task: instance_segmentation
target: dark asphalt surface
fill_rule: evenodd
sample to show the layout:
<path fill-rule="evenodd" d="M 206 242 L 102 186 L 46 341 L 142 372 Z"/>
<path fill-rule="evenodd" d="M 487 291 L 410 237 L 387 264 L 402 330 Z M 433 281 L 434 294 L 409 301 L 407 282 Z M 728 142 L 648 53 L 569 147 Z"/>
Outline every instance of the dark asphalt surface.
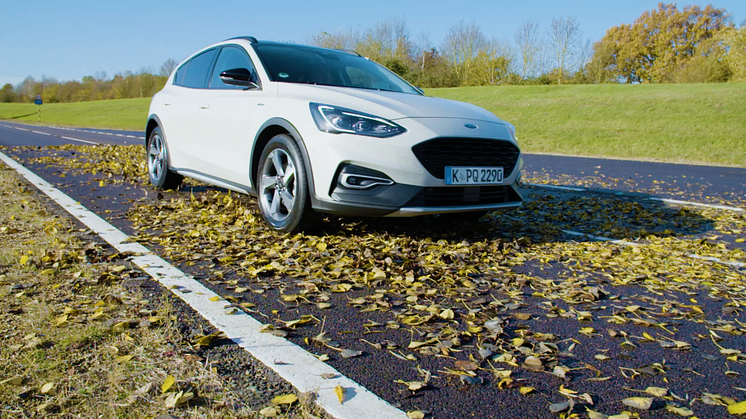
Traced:
<path fill-rule="evenodd" d="M 524 177 L 526 182 L 542 183 L 549 180 L 556 185 L 578 186 L 606 190 L 645 193 L 662 198 L 692 201 L 715 204 L 729 204 L 739 206 L 746 206 L 746 168 L 739 168 L 648 162 L 578 157 L 571 157 L 531 154 L 524 154 Z"/>
<path fill-rule="evenodd" d="M 144 132 L 134 131 L 124 131 L 50 126 L 21 124 L 7 121 L 0 121 L 0 145 L 9 146 L 43 146 L 69 144 L 86 145 L 93 145 L 93 143 L 111 145 L 128 145 L 144 143 Z"/>
<path fill-rule="evenodd" d="M 680 397 L 693 398 L 705 391 L 744 399 L 744 393 L 732 389 L 743 385 L 744 364 L 730 363 L 727 368 L 742 376 L 731 379 L 724 378 L 722 361 L 701 356 L 718 352 L 712 341 L 705 339 L 708 330 L 701 325 L 672 321 L 669 326 L 678 328 L 677 336 L 703 336 L 690 342 L 695 349 L 691 351 L 666 351 L 654 343 L 642 344 L 642 349 L 630 350 L 608 336 L 587 337 L 576 335 L 579 327 L 594 327 L 601 332 L 611 327 L 637 337 L 646 330 L 632 325 L 613 325 L 599 319 L 609 316 L 631 304 L 650 305 L 655 300 L 643 295 L 638 287 L 611 287 L 617 299 L 603 302 L 594 312 L 595 320 L 580 323 L 573 319 L 548 319 L 539 304 L 545 299 L 533 297 L 531 288 L 525 288 L 522 312 L 532 314 L 531 320 L 512 322 L 510 334 L 525 329 L 576 337 L 577 343 L 571 354 L 561 358 L 563 363 L 577 370 L 567 382 L 547 372 L 527 372 L 519 369 L 513 376 L 538 390 L 525 397 L 516 391 L 498 389 L 498 380 L 485 371 L 480 372 L 483 384 L 470 385 L 447 373 L 454 361 L 474 352 L 475 342 L 463 342 L 464 354 L 452 353 L 451 357 L 417 356 L 418 362 L 401 360 L 385 350 L 374 349 L 360 338 L 376 343 L 396 342 L 394 352 L 407 354 L 406 346 L 412 340 L 425 340 L 428 336 L 418 336 L 416 329 L 376 329 L 375 334 L 361 325 L 372 322 L 384 324 L 393 318 L 386 312 L 363 313 L 349 304 L 349 300 L 368 293 L 365 289 L 331 296 L 331 310 L 321 310 L 312 305 L 288 303 L 279 298 L 283 291 L 299 286 L 294 278 L 273 277 L 263 285 L 265 292 L 260 295 L 244 295 L 248 302 L 256 304 L 256 316 L 263 322 L 295 319 L 307 314 L 326 319 L 323 330 L 342 347 L 364 351 L 363 357 L 344 359 L 327 350 L 307 345 L 303 340 L 319 333 L 319 327 L 298 328 L 288 338 L 316 354 L 331 354 L 331 365 L 405 411 L 417 409 L 430 412 L 434 418 L 556 418 L 557 414 L 549 412 L 548 405 L 567 400 L 555 390 L 561 384 L 575 391 L 594 395 L 595 409 L 611 415 L 627 409 L 618 402 L 620 398 L 646 395 L 621 390 L 625 388 L 644 389 L 648 386 L 668 387 Z M 693 200 L 711 196 L 711 202 L 721 202 L 717 194 L 725 194 L 727 202 L 738 202 L 734 195 L 745 193 L 746 169 L 737 169 L 547 156 L 525 155 L 527 173 L 536 178 L 570 181 L 576 179 L 582 186 L 638 192 L 636 185 L 646 186 L 645 193 L 666 198 Z M 181 192 L 158 194 L 149 185 L 124 183 L 98 188 L 99 177 L 79 174 L 61 177 L 60 168 L 26 165 L 54 185 L 129 234 L 135 233 L 125 214 L 132 204 L 172 198 L 189 198 L 190 187 Z M 117 132 L 32 127 L 0 121 L 0 145 L 52 145 L 66 136 L 108 144 L 123 144 L 142 140 L 116 136 Z M 183 263 L 177 267 L 191 274 L 222 295 L 230 294 L 232 290 L 211 282 L 210 260 L 190 266 Z M 724 302 L 710 299 L 700 293 L 671 295 L 682 300 L 697 299 L 711 322 L 719 320 Z M 568 268 L 562 264 L 543 266 L 524 265 L 514 269 L 541 278 L 553 279 Z M 241 358 L 223 354 L 216 365 L 227 378 L 244 375 Z M 620 367 L 641 367 L 657 363 L 670 368 L 665 374 L 657 370 L 631 380 L 624 380 L 618 373 Z M 413 381 L 422 379 L 415 369 L 418 365 L 435 376 L 427 390 L 411 393 L 395 380 Z M 605 363 L 591 362 L 612 378 L 607 381 L 587 381 L 597 375 L 583 366 L 601 350 L 613 359 Z M 699 418 L 729 418 L 723 408 L 696 403 Z M 547 194 L 561 198 L 578 195 L 526 189 L 526 199 L 537 199 Z M 678 416 L 663 409 L 640 413 L 642 418 L 670 418 Z M 382 220 L 371 227 L 386 232 L 400 228 L 396 221 Z M 21 159 L 44 154 L 45 150 L 12 152 Z M 729 338 L 730 347 L 746 348 L 746 338 Z M 254 287 L 261 284 L 227 274 L 226 278 Z M 420 234 L 428 223 L 412 223 L 413 234 Z M 464 240 L 475 240 L 482 233 L 466 231 Z M 600 275 L 591 279 L 602 286 L 608 281 Z M 493 291 L 484 289 L 485 301 L 492 301 Z M 691 169 L 699 172 L 691 178 L 680 173 Z M 566 350 L 573 341 L 559 344 L 561 350 Z M 32 133 L 31 129 L 52 134 L 48 136 Z M 182 308 L 180 315 L 188 316 L 189 308 Z M 213 188 L 195 187 L 196 193 Z M 568 306 L 560 302 L 558 307 L 569 310 Z"/>

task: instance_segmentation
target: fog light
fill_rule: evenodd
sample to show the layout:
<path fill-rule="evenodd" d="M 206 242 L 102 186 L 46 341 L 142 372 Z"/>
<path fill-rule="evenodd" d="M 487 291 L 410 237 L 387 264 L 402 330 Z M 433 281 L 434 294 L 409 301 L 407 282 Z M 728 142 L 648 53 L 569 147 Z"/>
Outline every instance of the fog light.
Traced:
<path fill-rule="evenodd" d="M 373 176 L 343 173 L 342 172 L 340 181 L 341 185 L 347 188 L 354 189 L 369 189 L 378 186 L 389 186 L 394 184 L 393 180 Z"/>

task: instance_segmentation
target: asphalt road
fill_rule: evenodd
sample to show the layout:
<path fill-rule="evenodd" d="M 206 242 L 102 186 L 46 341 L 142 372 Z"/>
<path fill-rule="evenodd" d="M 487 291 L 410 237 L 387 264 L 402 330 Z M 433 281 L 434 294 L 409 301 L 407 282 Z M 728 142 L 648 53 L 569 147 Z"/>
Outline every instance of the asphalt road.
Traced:
<path fill-rule="evenodd" d="M 142 144 L 144 140 L 144 132 L 134 131 L 123 131 L 96 129 L 44 126 L 28 125 L 5 121 L 0 121 L 0 145 L 13 147 L 18 146 L 47 146 L 68 144 L 87 145 L 103 144 L 108 145 L 123 145 Z"/>
<path fill-rule="evenodd" d="M 557 388 L 591 394 L 595 405 L 585 405 L 611 415 L 630 409 L 618 402 L 623 397 L 646 396 L 628 389 L 642 390 L 649 386 L 669 387 L 678 399 L 670 399 L 682 406 L 694 406 L 698 418 L 729 418 L 723 407 L 691 402 L 705 392 L 725 395 L 740 400 L 746 399 L 742 378 L 746 373 L 743 361 L 724 362 L 707 335 L 723 319 L 746 322 L 743 310 L 724 317 L 724 301 L 701 290 L 679 291 L 658 295 L 634 284 L 613 288 L 603 275 L 591 273 L 584 279 L 613 292 L 598 305 L 569 305 L 559 300 L 552 300 L 561 311 L 593 310 L 593 320 L 545 316 L 546 297 L 536 295 L 534 285 L 526 284 L 518 311 L 527 317 L 512 317 L 512 309 L 493 309 L 489 302 L 505 297 L 486 285 L 456 313 L 461 322 L 468 318 L 468 304 L 512 319 L 506 332 L 512 340 L 522 336 L 531 341 L 534 331 L 558 335 L 561 363 L 573 369 L 565 380 L 548 371 L 536 372 L 514 367 L 515 384 L 534 387 L 534 393 L 524 396 L 515 388 L 507 389 L 482 360 L 478 384 L 452 374 L 455 361 L 480 360 L 476 350 L 487 342 L 470 341 L 466 338 L 447 355 L 429 356 L 405 349 L 411 341 L 424 341 L 433 337 L 415 327 L 388 328 L 364 326 L 392 322 L 392 314 L 385 311 L 363 311 L 349 302 L 377 291 L 360 288 L 347 293 L 330 293 L 328 302 L 333 308 L 325 310 L 281 298 L 287 291 L 301 287 L 297 278 L 270 276 L 263 285 L 232 274 L 231 262 L 219 266 L 226 281 L 215 281 L 216 258 L 208 260 L 175 261 L 177 266 L 223 296 L 234 291 L 229 282 L 263 287 L 263 294 L 241 294 L 260 317 L 267 321 L 292 320 L 308 314 L 326 321 L 319 327 L 297 328 L 288 338 L 317 355 L 331 352 L 307 342 L 321 331 L 345 348 L 362 351 L 364 355 L 348 359 L 332 354 L 329 364 L 405 411 L 420 409 L 437 418 L 555 418 L 548 405 L 568 400 Z M 641 192 L 650 196 L 742 205 L 746 183 L 746 169 L 739 169 L 534 155 L 526 155 L 526 177 L 529 182 L 577 185 L 611 191 Z M 98 187 L 100 176 L 70 172 L 31 159 L 51 154 L 47 149 L 10 150 L 11 154 L 48 181 L 129 234 L 137 233 L 127 213 L 134 206 L 183 199 L 215 190 L 197 185 L 181 192 L 157 194 L 146 184 L 126 182 Z M 644 306 L 642 320 L 666 315 L 653 310 L 657 304 L 669 298 L 684 302 L 697 301 L 704 311 L 705 321 L 693 322 L 672 319 L 664 326 L 677 332 L 675 336 L 692 344 L 693 350 L 674 351 L 636 338 L 648 332 L 658 335 L 652 328 L 612 324 L 607 319 L 636 306 Z M 25 126 L 1 121 L 0 144 L 13 146 L 26 145 L 84 144 L 80 140 L 104 144 L 141 144 L 143 133 Z M 367 229 L 389 237 L 430 235 L 450 242 L 513 241 L 512 232 L 466 228 L 455 237 L 442 233 L 442 221 L 431 219 L 401 223 L 389 220 L 370 221 Z M 511 268 L 517 274 L 551 282 L 566 277 L 572 261 L 559 263 L 529 263 Z M 682 235 L 712 235 L 710 222 L 694 213 L 686 214 L 686 223 L 676 224 L 677 211 L 672 212 L 661 228 L 673 229 Z M 569 202 L 582 202 L 588 194 L 526 188 L 526 201 L 548 203 L 558 208 Z M 226 377 L 244 376 L 240 363 L 224 355 L 217 366 Z M 410 391 L 398 381 L 423 380 L 416 367 L 432 372 L 433 379 L 424 390 Z M 606 333 L 610 328 L 627 333 L 639 349 L 631 349 Z M 721 345 L 743 349 L 746 345 L 743 333 L 732 336 L 717 331 L 726 338 Z M 591 224 L 553 218 L 548 207 L 549 220 L 564 228 L 580 229 Z M 613 198 L 613 192 L 598 205 L 638 204 L 634 197 Z M 640 412 L 643 418 L 680 417 L 661 408 Z M 624 379 L 620 372 L 629 367 L 641 370 L 634 379 Z M 589 363 L 600 369 L 606 380 L 596 381 Z M 600 332 L 580 336 L 577 329 L 590 327 Z M 745 279 L 746 271 L 733 268 L 727 273 Z M 555 238 L 551 241 L 570 244 L 573 237 Z M 416 362 L 391 355 L 415 355 Z M 645 209 L 658 210 L 659 204 L 645 203 Z M 392 312 L 402 303 L 394 297 Z M 610 361 L 598 361 L 597 355 L 609 356 Z M 493 348 L 496 355 L 511 348 Z M 350 237 L 364 237 L 362 233 L 351 231 Z M 726 246 L 742 247 L 731 240 Z M 371 344 L 383 344 L 382 351 Z M 630 220 L 616 219 L 620 225 Z M 492 362 L 501 369 L 507 365 Z M 64 152 L 63 157 L 78 158 Z"/>
<path fill-rule="evenodd" d="M 551 184 L 582 186 L 601 190 L 645 193 L 663 198 L 688 200 L 718 204 L 728 203 L 738 206 L 746 206 L 746 168 L 741 168 L 678 164 L 608 159 L 530 154 L 524 154 L 526 178 L 541 183 L 551 180 Z"/>

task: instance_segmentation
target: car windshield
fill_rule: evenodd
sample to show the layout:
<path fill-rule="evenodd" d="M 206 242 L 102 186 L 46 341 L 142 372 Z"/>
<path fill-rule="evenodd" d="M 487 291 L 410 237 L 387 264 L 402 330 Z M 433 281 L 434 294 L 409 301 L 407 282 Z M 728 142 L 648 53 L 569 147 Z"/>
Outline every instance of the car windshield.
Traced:
<path fill-rule="evenodd" d="M 313 47 L 283 44 L 263 43 L 254 43 L 254 47 L 272 81 L 276 82 L 297 83 L 358 88 L 417 94 L 422 94 L 398 76 L 381 65 L 352 53 Z"/>

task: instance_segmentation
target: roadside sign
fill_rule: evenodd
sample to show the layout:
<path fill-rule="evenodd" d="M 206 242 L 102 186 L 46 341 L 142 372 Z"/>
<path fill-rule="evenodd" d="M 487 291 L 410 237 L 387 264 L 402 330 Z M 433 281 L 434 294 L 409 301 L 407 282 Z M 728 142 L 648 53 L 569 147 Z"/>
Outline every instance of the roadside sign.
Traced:
<path fill-rule="evenodd" d="M 36 97 L 34 103 L 37 105 L 42 105 L 43 103 L 41 96 L 42 95 L 36 95 Z"/>

